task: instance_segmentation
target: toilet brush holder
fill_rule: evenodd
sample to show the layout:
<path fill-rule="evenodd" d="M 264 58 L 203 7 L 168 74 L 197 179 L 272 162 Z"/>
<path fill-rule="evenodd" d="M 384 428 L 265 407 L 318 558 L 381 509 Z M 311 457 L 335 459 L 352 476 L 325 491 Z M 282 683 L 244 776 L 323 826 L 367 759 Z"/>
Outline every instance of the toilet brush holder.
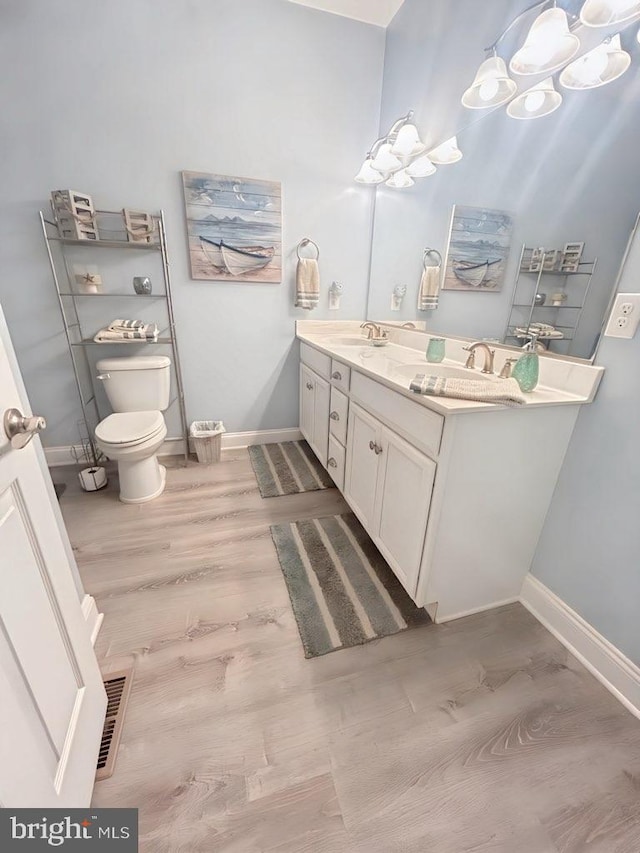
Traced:
<path fill-rule="evenodd" d="M 108 481 L 105 467 L 90 467 L 80 471 L 78 475 L 81 487 L 84 491 L 91 492 L 97 491 L 105 487 Z"/>

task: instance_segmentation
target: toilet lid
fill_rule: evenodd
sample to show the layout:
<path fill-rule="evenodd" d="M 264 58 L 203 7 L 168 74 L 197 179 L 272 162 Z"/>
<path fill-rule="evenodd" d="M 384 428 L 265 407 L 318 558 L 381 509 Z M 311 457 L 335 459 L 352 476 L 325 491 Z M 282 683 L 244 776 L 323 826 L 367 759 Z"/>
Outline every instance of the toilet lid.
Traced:
<path fill-rule="evenodd" d="M 164 424 L 164 420 L 161 411 L 142 411 L 138 412 L 116 413 L 110 415 L 98 424 L 95 431 L 96 436 L 99 440 L 112 445 L 137 443 L 145 440 L 161 430 Z"/>

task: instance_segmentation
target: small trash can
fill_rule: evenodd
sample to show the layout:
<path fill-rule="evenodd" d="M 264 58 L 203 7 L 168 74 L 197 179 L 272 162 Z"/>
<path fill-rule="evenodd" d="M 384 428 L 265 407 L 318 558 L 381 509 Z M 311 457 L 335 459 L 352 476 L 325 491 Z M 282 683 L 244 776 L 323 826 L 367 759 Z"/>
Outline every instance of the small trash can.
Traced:
<path fill-rule="evenodd" d="M 192 438 L 199 464 L 211 464 L 219 461 L 221 456 L 221 437 L 226 431 L 222 421 L 196 421 L 191 424 L 190 429 L 190 437 Z"/>

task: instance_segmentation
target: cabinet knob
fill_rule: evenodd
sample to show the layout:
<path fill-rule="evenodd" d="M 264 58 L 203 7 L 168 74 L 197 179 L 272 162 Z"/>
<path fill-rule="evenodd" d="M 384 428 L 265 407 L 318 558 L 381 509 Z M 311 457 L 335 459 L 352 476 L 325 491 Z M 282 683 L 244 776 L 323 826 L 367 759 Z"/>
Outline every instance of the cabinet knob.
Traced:
<path fill-rule="evenodd" d="M 339 381 L 343 380 L 342 379 L 342 374 L 338 371 L 334 371 L 332 374 L 332 379 Z"/>
<path fill-rule="evenodd" d="M 330 414 L 330 418 L 335 421 L 339 421 L 340 419 L 338 412 L 334 411 L 333 410 Z"/>
<path fill-rule="evenodd" d="M 374 451 L 376 455 L 380 455 L 383 451 L 382 452 L 382 447 L 372 440 L 369 442 L 369 446 L 370 450 Z"/>
<path fill-rule="evenodd" d="M 307 382 L 306 384 L 306 388 L 309 390 L 313 390 L 313 383 Z"/>
<path fill-rule="evenodd" d="M 328 460 L 328 466 L 333 468 L 337 468 L 337 463 L 335 459 L 336 458 L 330 457 Z"/>

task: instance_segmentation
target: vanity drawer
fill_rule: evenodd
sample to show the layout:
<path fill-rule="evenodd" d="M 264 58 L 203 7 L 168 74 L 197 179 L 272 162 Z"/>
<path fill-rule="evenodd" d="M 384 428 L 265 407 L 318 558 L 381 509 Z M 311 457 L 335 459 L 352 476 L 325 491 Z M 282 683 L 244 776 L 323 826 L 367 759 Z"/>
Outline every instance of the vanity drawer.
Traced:
<path fill-rule="evenodd" d="M 331 360 L 330 356 L 320 352 L 306 343 L 301 342 L 300 347 L 300 357 L 301 361 L 325 379 L 329 379 L 331 371 Z"/>
<path fill-rule="evenodd" d="M 347 393 L 349 392 L 350 382 L 350 368 L 344 364 L 335 360 L 331 360 L 331 384 Z"/>
<path fill-rule="evenodd" d="M 413 401 L 354 370 L 351 383 L 351 399 L 360 405 L 433 459 L 437 458 L 439 452 L 444 422 L 443 416 Z"/>
<path fill-rule="evenodd" d="M 342 491 L 344 487 L 345 459 L 345 448 L 337 441 L 332 434 L 329 437 L 327 470 L 338 488 Z"/>
<path fill-rule="evenodd" d="M 349 398 L 335 387 L 332 386 L 330 400 L 330 432 L 344 447 L 346 444 Z"/>

